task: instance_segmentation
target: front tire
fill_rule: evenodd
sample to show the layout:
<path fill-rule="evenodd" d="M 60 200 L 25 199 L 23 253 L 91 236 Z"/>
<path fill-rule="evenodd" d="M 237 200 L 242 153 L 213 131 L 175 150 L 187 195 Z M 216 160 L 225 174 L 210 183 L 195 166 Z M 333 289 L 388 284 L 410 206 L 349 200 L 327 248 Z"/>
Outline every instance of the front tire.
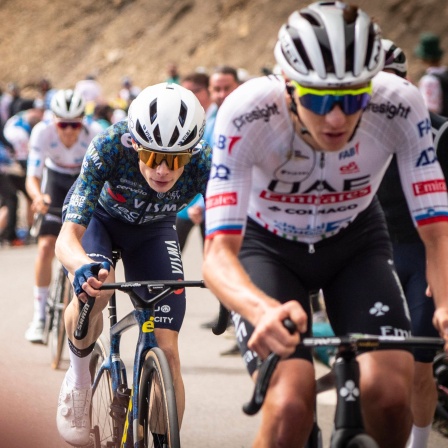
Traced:
<path fill-rule="evenodd" d="M 113 398 L 111 379 L 109 369 L 101 369 L 102 363 L 109 356 L 105 345 L 99 338 L 95 344 L 90 363 L 90 370 L 92 381 L 96 381 L 96 386 L 92 392 L 91 411 L 91 431 L 96 437 L 95 447 L 102 448 L 108 446 L 119 446 L 116 439 L 116 424 L 113 418 L 109 415 Z M 114 443 L 117 445 L 109 445 Z"/>
<path fill-rule="evenodd" d="M 175 393 L 171 374 L 169 366 L 163 351 L 159 348 L 152 348 L 148 353 L 143 365 L 140 383 L 139 404 L 139 413 L 138 420 L 143 429 L 144 443 L 145 448 L 164 446 L 171 448 L 180 448 L 180 440 L 178 419 Z"/>
<path fill-rule="evenodd" d="M 347 448 L 379 448 L 379 446 L 369 435 L 365 434 L 358 434 L 351 439 L 347 445 Z"/>
<path fill-rule="evenodd" d="M 73 295 L 73 291 L 71 285 L 62 268 L 58 272 L 58 277 L 52 293 L 52 310 L 51 317 L 52 321 L 50 325 L 49 341 L 51 356 L 51 365 L 53 369 L 59 369 L 62 358 L 62 354 L 66 343 L 66 334 L 64 318 L 65 310 Z"/>

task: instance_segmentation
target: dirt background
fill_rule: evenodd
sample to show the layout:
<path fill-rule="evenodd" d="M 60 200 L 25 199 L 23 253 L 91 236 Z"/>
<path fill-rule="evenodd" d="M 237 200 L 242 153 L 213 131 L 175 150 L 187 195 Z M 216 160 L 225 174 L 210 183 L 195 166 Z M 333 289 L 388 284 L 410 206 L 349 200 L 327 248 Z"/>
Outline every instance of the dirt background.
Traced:
<path fill-rule="evenodd" d="M 106 99 L 112 99 L 118 91 L 122 77 L 127 74 L 141 87 L 165 80 L 167 63 L 174 61 L 183 75 L 201 66 L 208 70 L 223 63 L 246 69 L 251 75 L 259 76 L 262 67 L 273 67 L 273 50 L 278 30 L 291 12 L 309 3 L 310 1 L 294 0 L 0 0 L 0 87 L 5 87 L 11 80 L 24 87 L 43 77 L 48 77 L 56 88 L 69 88 L 88 74 L 95 74 L 102 85 Z M 406 51 L 410 65 L 409 73 L 412 80 L 417 80 L 422 72 L 422 66 L 412 55 L 421 32 L 430 30 L 441 35 L 442 45 L 448 51 L 448 0 L 359 0 L 355 2 L 376 19 L 382 28 L 384 37 L 392 39 Z"/>

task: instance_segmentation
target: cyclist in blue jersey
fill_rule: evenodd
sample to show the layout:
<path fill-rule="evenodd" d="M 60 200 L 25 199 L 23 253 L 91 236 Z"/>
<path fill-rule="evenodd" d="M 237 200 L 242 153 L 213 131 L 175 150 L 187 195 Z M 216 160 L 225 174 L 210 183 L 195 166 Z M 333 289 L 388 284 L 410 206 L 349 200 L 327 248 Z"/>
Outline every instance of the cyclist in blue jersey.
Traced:
<path fill-rule="evenodd" d="M 64 222 L 56 247 L 57 256 L 68 271 L 78 300 L 73 300 L 67 308 L 65 320 L 69 343 L 70 365 L 62 385 L 57 412 L 57 426 L 62 437 L 69 443 L 76 445 L 86 444 L 89 439 L 89 405 L 91 398 L 89 363 L 93 347 L 102 330 L 102 311 L 107 304 L 110 294 L 98 289 L 104 282 L 114 282 L 114 270 L 111 266 L 112 249 L 120 249 L 126 280 L 184 279 L 183 269 L 175 224 L 177 212 L 183 208 L 199 193 L 204 194 L 211 164 L 211 149 L 202 139 L 205 122 L 205 112 L 192 92 L 176 84 L 163 83 L 145 88 L 130 105 L 128 118 L 108 128 L 94 138 L 86 154 L 81 172 L 66 200 L 67 207 Z M 155 332 L 158 343 L 168 358 L 174 382 L 180 423 L 183 417 L 185 397 L 178 350 L 178 336 L 185 313 L 185 291 L 181 292 L 160 302 L 155 314 Z M 96 299 L 89 321 L 89 329 L 85 339 L 78 341 L 73 338 L 80 307 L 86 300 L 86 293 Z M 139 292 L 144 297 L 149 297 L 148 291 L 144 288 Z"/>

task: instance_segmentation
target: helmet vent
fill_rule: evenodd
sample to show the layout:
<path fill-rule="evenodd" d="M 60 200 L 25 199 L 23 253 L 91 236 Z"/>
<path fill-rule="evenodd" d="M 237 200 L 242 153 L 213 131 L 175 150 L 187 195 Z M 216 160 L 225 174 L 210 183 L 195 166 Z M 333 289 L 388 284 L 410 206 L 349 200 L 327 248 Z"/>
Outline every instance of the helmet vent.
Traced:
<path fill-rule="evenodd" d="M 179 121 L 182 127 L 184 127 L 186 120 L 188 110 L 187 107 L 183 101 L 181 101 L 179 116 Z"/>
<path fill-rule="evenodd" d="M 180 135 L 179 132 L 177 125 L 174 130 L 171 138 L 169 142 L 168 147 L 172 147 L 177 141 Z"/>
<path fill-rule="evenodd" d="M 148 140 L 146 135 L 141 125 L 139 120 L 137 120 L 136 125 L 136 131 L 138 134 L 142 139 L 142 140 L 146 142 Z"/>
<path fill-rule="evenodd" d="M 151 125 L 152 124 L 153 124 L 157 118 L 157 99 L 153 101 L 152 101 L 149 108 Z"/>
<path fill-rule="evenodd" d="M 182 142 L 180 146 L 185 146 L 189 145 L 192 141 L 194 141 L 197 135 L 197 127 L 196 125 L 188 137 Z"/>
<path fill-rule="evenodd" d="M 163 144 L 160 132 L 159 125 L 156 125 L 156 126 L 153 131 L 153 135 L 155 140 L 156 140 L 158 146 L 163 146 Z"/>

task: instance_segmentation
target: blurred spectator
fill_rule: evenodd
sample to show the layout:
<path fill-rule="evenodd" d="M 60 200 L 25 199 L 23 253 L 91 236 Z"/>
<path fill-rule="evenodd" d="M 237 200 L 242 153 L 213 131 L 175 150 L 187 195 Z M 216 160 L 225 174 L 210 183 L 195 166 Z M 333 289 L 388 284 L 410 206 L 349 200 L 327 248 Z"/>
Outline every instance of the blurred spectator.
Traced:
<path fill-rule="evenodd" d="M 166 82 L 180 84 L 180 75 L 176 64 L 172 62 L 168 63 L 166 70 L 167 72 L 167 77 Z"/>
<path fill-rule="evenodd" d="M 127 109 L 132 101 L 136 98 L 136 96 L 140 93 L 141 89 L 140 87 L 134 85 L 132 79 L 128 76 L 122 77 L 121 88 L 119 92 L 119 98 L 124 101 L 127 106 L 122 109 Z"/>
<path fill-rule="evenodd" d="M 418 83 L 418 87 L 424 98 L 426 105 L 430 111 L 444 116 L 448 116 L 448 68 L 441 63 L 444 52 L 440 45 L 440 40 L 438 36 L 432 33 L 421 33 L 420 40 L 418 45 L 414 51 L 416 56 L 421 59 L 425 67 L 425 73 Z"/>
<path fill-rule="evenodd" d="M 85 113 L 86 119 L 90 122 L 93 117 L 94 109 L 96 104 L 100 103 L 102 99 L 102 87 L 93 74 L 88 74 L 86 78 L 77 82 L 74 89 L 75 92 L 81 95 L 84 100 L 86 104 L 86 108 Z"/>
<path fill-rule="evenodd" d="M 31 132 L 35 125 L 43 119 L 44 113 L 43 101 L 39 99 L 35 101 L 35 107 L 18 113 L 7 120 L 3 132 L 5 137 L 13 150 L 13 157 L 20 167 L 20 170 L 15 170 L 7 174 L 9 187 L 15 196 L 20 192 L 24 195 L 27 201 L 27 210 L 26 219 L 28 231 L 32 224 L 33 214 L 31 210 L 31 200 L 26 190 L 25 185 L 28 154 L 28 145 Z M 11 241 L 18 239 L 17 230 L 18 200 L 15 200 L 9 211 L 9 219 L 5 238 Z"/>
<path fill-rule="evenodd" d="M 43 100 L 45 109 L 47 110 L 50 109 L 51 98 L 57 90 L 53 88 L 52 87 L 50 80 L 47 79 L 47 78 L 43 78 L 39 80 L 38 85 L 38 89 L 40 97 Z"/>
<path fill-rule="evenodd" d="M 102 129 L 106 129 L 108 127 L 112 124 L 113 114 L 114 114 L 114 110 L 110 105 L 101 103 L 96 105 L 94 110 L 93 121 L 97 122 L 102 128 Z"/>
<path fill-rule="evenodd" d="M 217 106 L 207 119 L 204 135 L 204 139 L 213 147 L 214 141 L 213 134 L 217 111 L 227 96 L 238 87 L 240 83 L 236 69 L 230 66 L 225 65 L 215 68 L 215 69 L 210 77 L 209 84 L 209 89 L 211 101 Z"/>
<path fill-rule="evenodd" d="M 204 206 L 203 195 L 199 194 L 190 202 L 191 203 L 177 214 L 176 227 L 179 239 L 179 244 L 181 252 L 183 252 L 187 239 L 192 229 L 195 225 L 199 225 L 201 232 L 203 242 L 205 237 Z M 191 91 L 195 94 L 206 113 L 206 121 L 211 113 L 216 109 L 216 105 L 212 103 L 209 90 L 209 77 L 207 74 L 194 72 L 184 77 L 180 84 Z"/>

